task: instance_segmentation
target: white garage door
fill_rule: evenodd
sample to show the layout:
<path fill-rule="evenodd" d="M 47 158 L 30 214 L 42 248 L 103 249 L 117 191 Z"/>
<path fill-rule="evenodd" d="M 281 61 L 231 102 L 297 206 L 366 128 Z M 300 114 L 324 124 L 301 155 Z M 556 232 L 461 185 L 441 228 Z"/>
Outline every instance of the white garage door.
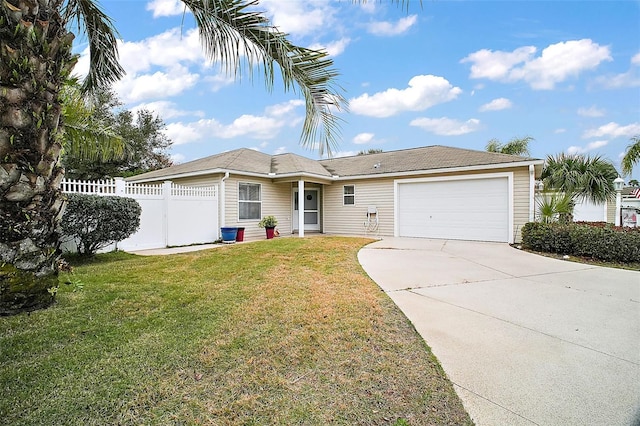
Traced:
<path fill-rule="evenodd" d="M 398 183 L 398 209 L 398 236 L 504 242 L 509 242 L 509 181 L 507 177 L 423 182 Z"/>

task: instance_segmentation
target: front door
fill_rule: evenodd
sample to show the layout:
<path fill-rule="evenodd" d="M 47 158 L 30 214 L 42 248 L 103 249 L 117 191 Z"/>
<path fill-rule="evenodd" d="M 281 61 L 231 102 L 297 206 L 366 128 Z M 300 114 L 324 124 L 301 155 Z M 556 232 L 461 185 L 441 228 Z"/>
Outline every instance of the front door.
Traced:
<path fill-rule="evenodd" d="M 304 194 L 304 231 L 319 231 L 320 229 L 319 193 L 319 189 L 305 189 Z M 299 216 L 298 193 L 296 189 L 293 196 L 294 211 L 293 218 L 293 230 L 299 230 Z"/>

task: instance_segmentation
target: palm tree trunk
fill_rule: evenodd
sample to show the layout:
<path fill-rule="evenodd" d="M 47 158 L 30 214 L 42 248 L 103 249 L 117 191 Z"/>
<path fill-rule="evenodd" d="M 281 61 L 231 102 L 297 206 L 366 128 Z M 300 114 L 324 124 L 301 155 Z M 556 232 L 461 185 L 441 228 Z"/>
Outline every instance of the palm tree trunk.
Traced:
<path fill-rule="evenodd" d="M 53 301 L 52 288 L 57 289 L 58 284 L 56 263 L 59 257 L 57 223 L 62 211 L 63 200 L 59 185 L 64 173 L 59 164 L 61 140 L 59 91 L 63 81 L 74 65 L 71 49 L 73 35 L 66 30 L 64 19 L 60 14 L 61 0 L 3 0 L 0 4 L 0 315 L 8 315 L 49 306 Z"/>

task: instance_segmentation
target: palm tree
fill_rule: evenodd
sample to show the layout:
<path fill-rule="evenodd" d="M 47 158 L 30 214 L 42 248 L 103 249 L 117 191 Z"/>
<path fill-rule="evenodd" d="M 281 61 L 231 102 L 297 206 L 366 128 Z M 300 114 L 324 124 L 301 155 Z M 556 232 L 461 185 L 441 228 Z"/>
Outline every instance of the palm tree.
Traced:
<path fill-rule="evenodd" d="M 487 144 L 485 148 L 488 152 L 502 153 L 505 154 L 521 156 L 530 156 L 528 145 L 534 138 L 527 136 L 522 138 L 512 138 L 509 142 L 502 144 L 499 140 L 495 139 L 491 139 Z"/>
<path fill-rule="evenodd" d="M 89 91 L 108 85 L 121 77 L 124 72 L 118 61 L 115 29 L 110 19 L 102 11 L 94 0 L 5 0 L 0 3 L 0 316 L 45 307 L 52 303 L 57 286 L 58 236 L 56 229 L 62 211 L 63 199 L 58 186 L 65 173 L 59 163 L 63 133 L 61 90 L 78 59 L 71 51 L 74 35 L 69 31 L 70 25 L 85 33 L 89 42 L 90 68 L 82 88 Z M 185 7 L 195 18 L 206 54 L 210 59 L 223 61 L 230 73 L 237 75 L 242 71 L 243 57 L 250 74 L 257 68 L 263 71 L 267 88 L 272 89 L 278 70 L 287 90 L 299 90 L 306 102 L 306 115 L 300 142 L 307 147 L 319 142 L 320 151 L 330 151 L 335 146 L 339 130 L 339 121 L 332 111 L 340 109 L 346 102 L 335 82 L 337 75 L 327 54 L 292 45 L 285 34 L 278 31 L 263 14 L 251 9 L 255 2 L 250 0 L 183 0 Z"/>
<path fill-rule="evenodd" d="M 548 156 L 541 175 L 544 185 L 545 191 L 553 190 L 572 195 L 574 200 L 581 198 L 587 199 L 595 203 L 602 203 L 615 197 L 613 181 L 619 176 L 611 161 L 605 159 L 600 156 L 570 155 L 562 153 L 555 156 Z"/>
<path fill-rule="evenodd" d="M 637 135 L 631 138 L 632 143 L 628 146 L 625 154 L 623 158 L 621 163 L 623 175 L 631 175 L 634 166 L 640 162 L 640 135 Z"/>
<path fill-rule="evenodd" d="M 82 93 L 81 88 L 76 79 L 66 81 L 60 93 L 62 109 L 62 120 L 64 121 L 63 148 L 62 156 L 71 155 L 75 158 L 91 161 L 98 161 L 103 162 L 115 159 L 123 159 L 126 155 L 127 143 L 114 129 L 105 117 L 96 112 L 96 105 L 99 100 L 94 98 L 91 94 Z"/>

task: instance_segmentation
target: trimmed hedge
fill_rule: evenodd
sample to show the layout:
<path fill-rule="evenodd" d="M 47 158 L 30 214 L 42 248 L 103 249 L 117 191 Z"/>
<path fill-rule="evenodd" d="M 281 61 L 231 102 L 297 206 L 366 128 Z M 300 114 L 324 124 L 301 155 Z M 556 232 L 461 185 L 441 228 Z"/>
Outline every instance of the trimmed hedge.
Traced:
<path fill-rule="evenodd" d="M 97 250 L 124 239 L 136 232 L 140 224 L 141 207 L 135 199 L 116 196 L 104 196 L 80 194 L 70 194 L 61 222 L 62 235 L 66 238 L 76 240 L 79 254 L 86 255 L 96 254 Z"/>
<path fill-rule="evenodd" d="M 609 224 L 598 223 L 594 224 L 582 223 L 574 223 L 566 224 L 529 222 L 522 228 L 522 244 L 524 248 L 544 252 L 564 254 L 585 257 L 611 262 L 634 263 L 640 262 L 640 228 L 616 227 Z"/>

